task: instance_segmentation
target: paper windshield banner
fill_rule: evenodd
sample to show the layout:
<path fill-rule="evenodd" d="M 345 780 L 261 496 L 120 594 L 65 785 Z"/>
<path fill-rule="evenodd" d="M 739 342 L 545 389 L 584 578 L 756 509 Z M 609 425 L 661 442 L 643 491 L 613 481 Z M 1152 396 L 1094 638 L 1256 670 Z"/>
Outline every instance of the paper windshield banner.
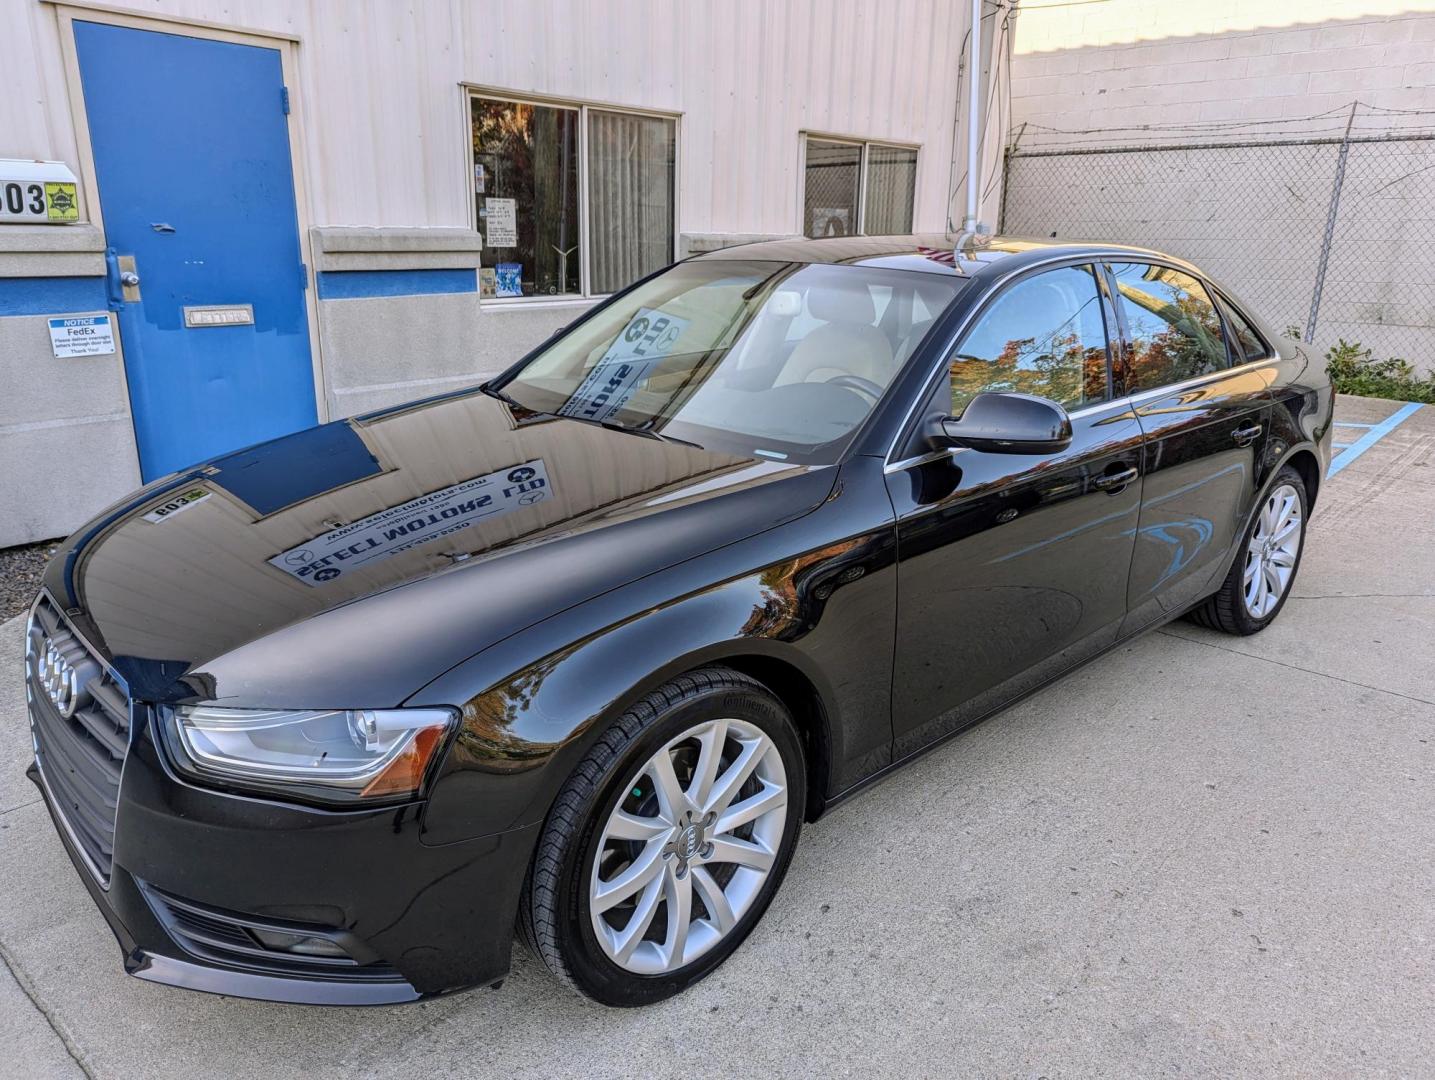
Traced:
<path fill-rule="evenodd" d="M 538 503 L 551 495 L 543 459 L 536 460 L 465 481 L 428 494 L 325 533 L 267 560 L 275 567 L 311 586 L 328 583 L 356 569 L 466 528 L 480 520 Z"/>
<path fill-rule="evenodd" d="M 659 361 L 670 354 L 684 330 L 690 325 L 690 320 L 647 308 L 640 308 L 619 336 L 589 372 L 558 412 L 563 415 L 601 421 L 610 419 L 622 409 Z"/>

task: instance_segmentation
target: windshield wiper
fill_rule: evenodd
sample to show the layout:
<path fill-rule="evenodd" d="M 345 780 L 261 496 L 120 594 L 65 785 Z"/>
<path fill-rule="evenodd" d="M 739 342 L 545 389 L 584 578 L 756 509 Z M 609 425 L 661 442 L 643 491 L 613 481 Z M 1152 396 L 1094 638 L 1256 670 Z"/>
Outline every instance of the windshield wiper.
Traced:
<path fill-rule="evenodd" d="M 503 402 L 512 408 L 521 410 L 530 416 L 543 417 L 555 417 L 560 414 L 534 408 L 519 401 L 500 389 L 486 383 L 479 386 L 479 390 L 487 395 Z"/>
<path fill-rule="evenodd" d="M 518 401 L 501 389 L 486 382 L 479 386 L 479 390 L 487 395 L 495 398 L 513 407 L 524 409 L 531 412 L 535 411 Z"/>
<path fill-rule="evenodd" d="M 588 421 L 595 422 L 607 429 L 665 442 L 673 443 L 700 449 L 704 449 L 700 444 L 674 436 L 663 434 L 650 428 L 634 427 L 623 425 L 611 420 Z"/>

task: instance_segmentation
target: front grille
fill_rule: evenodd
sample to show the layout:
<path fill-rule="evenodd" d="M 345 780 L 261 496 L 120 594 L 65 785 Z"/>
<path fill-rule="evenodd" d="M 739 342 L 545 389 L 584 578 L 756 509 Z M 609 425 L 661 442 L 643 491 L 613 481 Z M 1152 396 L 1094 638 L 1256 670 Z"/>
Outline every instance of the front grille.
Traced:
<path fill-rule="evenodd" d="M 241 914 L 182 899 L 140 881 L 140 889 L 160 923 L 182 949 L 201 959 L 270 974 L 364 981 L 388 981 L 402 979 L 395 969 L 379 960 L 372 950 L 354 935 L 340 929 Z M 266 944 L 259 935 L 265 933 L 320 938 L 334 943 L 346 952 L 344 956 L 314 956 L 280 950 Z"/>
<path fill-rule="evenodd" d="M 122 680 L 76 634 L 56 605 L 43 594 L 33 609 L 26 635 L 26 686 L 36 758 L 54 808 L 94 875 L 107 886 L 112 863 L 115 824 L 121 773 L 129 742 L 130 716 L 128 696 Z"/>

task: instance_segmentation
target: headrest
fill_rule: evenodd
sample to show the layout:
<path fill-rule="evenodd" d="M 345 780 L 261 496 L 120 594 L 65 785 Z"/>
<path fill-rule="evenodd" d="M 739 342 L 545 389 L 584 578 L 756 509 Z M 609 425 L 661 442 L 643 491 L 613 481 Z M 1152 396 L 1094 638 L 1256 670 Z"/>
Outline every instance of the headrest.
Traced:
<path fill-rule="evenodd" d="M 828 322 L 873 325 L 876 317 L 874 301 L 866 284 L 859 281 L 848 284 L 835 285 L 830 280 L 812 289 L 807 294 L 808 310 L 813 317 Z"/>

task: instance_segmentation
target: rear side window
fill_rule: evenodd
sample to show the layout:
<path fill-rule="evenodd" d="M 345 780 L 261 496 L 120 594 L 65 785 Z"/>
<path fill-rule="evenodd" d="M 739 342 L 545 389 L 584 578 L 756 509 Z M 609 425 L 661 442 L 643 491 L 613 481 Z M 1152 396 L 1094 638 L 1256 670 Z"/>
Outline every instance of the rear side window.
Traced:
<path fill-rule="evenodd" d="M 1227 323 L 1231 332 L 1231 352 L 1238 362 L 1246 362 L 1262 359 L 1270 354 L 1268 348 L 1248 321 L 1225 299 L 1221 298 L 1221 307 L 1227 318 Z"/>
<path fill-rule="evenodd" d="M 1116 364 L 1117 381 L 1126 394 L 1176 383 L 1228 367 L 1228 359 L 1220 317 L 1205 287 L 1191 276 L 1169 267 L 1136 263 L 1112 264 L 1116 287 L 1116 301 L 1124 315 L 1130 344 Z"/>
<path fill-rule="evenodd" d="M 1107 392 L 1107 341 L 1100 292 L 1091 266 L 1063 267 L 1020 280 L 1001 293 L 964 339 L 951 363 L 952 415 L 960 415 L 971 398 L 982 392 L 1023 392 L 1047 398 L 1069 408 L 1105 399 Z"/>

